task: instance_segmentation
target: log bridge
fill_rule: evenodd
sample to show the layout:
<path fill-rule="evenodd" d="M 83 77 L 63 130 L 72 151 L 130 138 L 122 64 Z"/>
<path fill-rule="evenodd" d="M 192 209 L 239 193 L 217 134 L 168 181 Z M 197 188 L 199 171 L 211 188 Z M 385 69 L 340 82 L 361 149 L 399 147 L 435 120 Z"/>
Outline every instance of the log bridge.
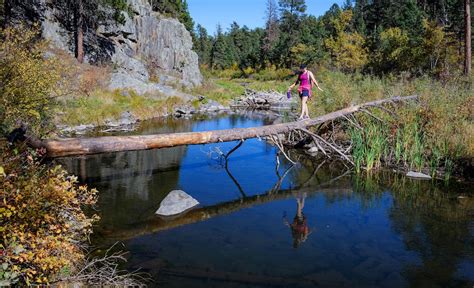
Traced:
<path fill-rule="evenodd" d="M 310 132 L 305 128 L 317 125 L 340 118 L 348 119 L 347 117 L 357 112 L 365 112 L 374 117 L 376 117 L 366 109 L 373 107 L 378 107 L 389 113 L 394 113 L 382 106 L 382 104 L 403 102 L 409 100 L 417 99 L 417 95 L 402 97 L 398 96 L 386 99 L 383 99 L 352 106 L 327 114 L 314 118 L 301 121 L 270 125 L 258 127 L 229 129 L 200 132 L 191 132 L 148 135 L 126 136 L 109 136 L 89 138 L 72 138 L 29 141 L 32 146 L 38 148 L 44 147 L 47 151 L 48 156 L 53 158 L 58 157 L 127 151 L 167 148 L 184 145 L 202 144 L 224 142 L 264 137 L 271 137 L 272 140 L 274 135 L 289 133 L 296 130 Z M 317 135 L 308 134 L 316 141 Z M 329 147 L 333 146 L 328 143 L 324 143 Z"/>

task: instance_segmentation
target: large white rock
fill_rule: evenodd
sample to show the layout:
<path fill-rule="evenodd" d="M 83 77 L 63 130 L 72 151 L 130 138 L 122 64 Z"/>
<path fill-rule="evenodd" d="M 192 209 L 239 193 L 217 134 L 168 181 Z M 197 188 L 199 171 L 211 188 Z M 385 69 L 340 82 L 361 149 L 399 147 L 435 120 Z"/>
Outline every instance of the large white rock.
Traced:
<path fill-rule="evenodd" d="M 188 194 L 181 190 L 173 190 L 166 196 L 160 204 L 159 208 L 156 212 L 157 215 L 164 216 L 171 216 L 179 214 L 192 208 L 200 204 L 198 201 Z"/>
<path fill-rule="evenodd" d="M 425 179 L 431 179 L 431 176 L 425 174 L 420 172 L 409 171 L 406 175 L 407 176 L 412 178 Z"/>

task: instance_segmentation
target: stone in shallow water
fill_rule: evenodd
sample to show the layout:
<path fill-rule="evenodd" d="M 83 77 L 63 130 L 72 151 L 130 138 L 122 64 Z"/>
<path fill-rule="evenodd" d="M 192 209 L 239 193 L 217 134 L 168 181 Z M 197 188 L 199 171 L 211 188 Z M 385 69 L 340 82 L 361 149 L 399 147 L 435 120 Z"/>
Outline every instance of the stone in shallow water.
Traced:
<path fill-rule="evenodd" d="M 406 176 L 414 178 L 425 179 L 431 179 L 431 177 L 430 176 L 423 173 L 411 171 L 409 171 L 406 175 Z"/>
<path fill-rule="evenodd" d="M 160 204 L 159 208 L 156 212 L 157 215 L 164 216 L 173 216 L 179 214 L 192 208 L 200 204 L 199 202 L 188 194 L 181 190 L 173 190 L 166 196 Z"/>

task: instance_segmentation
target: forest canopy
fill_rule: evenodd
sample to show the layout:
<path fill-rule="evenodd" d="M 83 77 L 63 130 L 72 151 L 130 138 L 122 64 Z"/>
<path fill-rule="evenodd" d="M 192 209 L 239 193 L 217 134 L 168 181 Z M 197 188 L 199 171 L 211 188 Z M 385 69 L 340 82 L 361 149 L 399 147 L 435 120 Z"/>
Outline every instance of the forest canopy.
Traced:
<path fill-rule="evenodd" d="M 306 13 L 306 4 L 304 0 L 267 0 L 265 27 L 252 29 L 234 22 L 227 31 L 218 25 L 215 35 L 209 35 L 204 27 L 198 24 L 195 30 L 195 47 L 202 65 L 215 69 L 239 68 L 243 71 L 250 68 L 258 70 L 270 67 L 283 68 L 290 68 L 300 63 L 335 68 L 344 72 L 361 72 L 382 74 L 408 72 L 414 75 L 428 74 L 438 77 L 448 77 L 462 72 L 464 52 L 464 0 L 402 0 L 398 1 L 380 0 L 369 1 L 365 0 L 348 1 L 341 7 L 335 3 L 324 15 L 317 17 Z"/>

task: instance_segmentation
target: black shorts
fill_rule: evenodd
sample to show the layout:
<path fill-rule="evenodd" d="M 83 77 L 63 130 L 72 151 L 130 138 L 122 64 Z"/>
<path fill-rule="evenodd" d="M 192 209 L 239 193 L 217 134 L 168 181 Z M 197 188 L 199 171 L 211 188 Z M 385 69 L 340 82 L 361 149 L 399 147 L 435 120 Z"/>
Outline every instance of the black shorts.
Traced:
<path fill-rule="evenodd" d="M 299 96 L 302 98 L 303 97 L 310 97 L 310 95 L 309 90 L 305 89 L 303 89 Z"/>

